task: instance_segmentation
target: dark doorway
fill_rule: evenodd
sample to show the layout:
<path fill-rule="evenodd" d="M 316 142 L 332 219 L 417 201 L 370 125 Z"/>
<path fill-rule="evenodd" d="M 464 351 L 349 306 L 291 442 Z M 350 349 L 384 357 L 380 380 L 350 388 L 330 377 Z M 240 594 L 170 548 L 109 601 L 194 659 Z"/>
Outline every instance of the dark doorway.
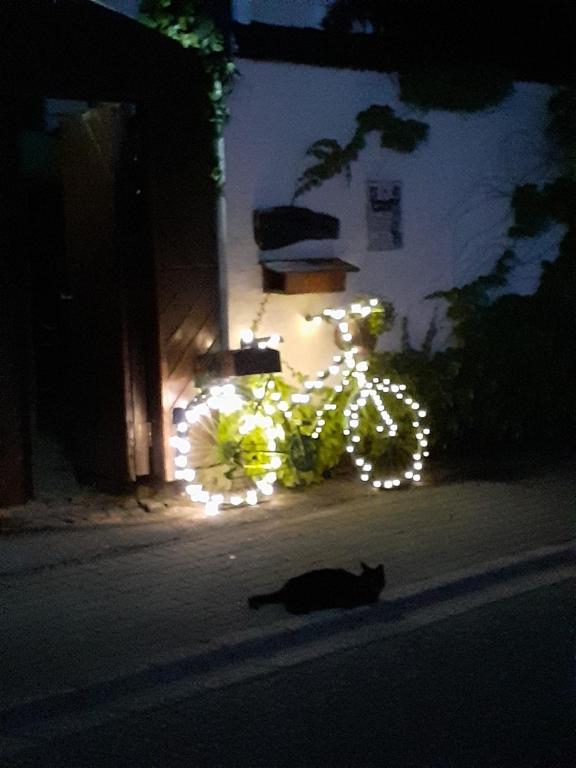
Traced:
<path fill-rule="evenodd" d="M 194 359 L 218 342 L 219 316 L 216 191 L 211 180 L 213 132 L 208 98 L 209 84 L 197 55 L 145 26 L 89 0 L 24 0 L 7 6 L 2 25 L 0 96 L 3 118 L 0 122 L 0 252 L 6 255 L 0 287 L 0 506 L 21 503 L 54 482 L 54 476 L 32 482 L 31 469 L 47 468 L 52 458 L 64 473 L 107 489 L 123 488 L 140 476 L 169 481 L 173 470 L 169 442 L 173 404 L 194 381 Z"/>
<path fill-rule="evenodd" d="M 72 493 L 75 488 L 75 479 L 66 457 L 69 453 L 72 424 L 70 402 L 71 361 L 69 353 L 71 328 L 68 301 L 70 293 L 65 254 L 64 210 L 55 131 L 46 130 L 40 114 L 33 125 L 20 133 L 20 170 L 22 182 L 24 240 L 22 247 L 29 269 L 30 327 L 29 369 L 30 373 L 29 385 L 31 461 L 34 491 L 37 496 L 44 496 L 55 490 Z"/>
<path fill-rule="evenodd" d="M 41 123 L 21 133 L 21 168 L 24 196 L 24 248 L 29 267 L 31 318 L 30 395 L 32 475 L 36 496 L 71 494 L 78 490 L 77 479 L 113 489 L 150 473 L 150 432 L 148 415 L 154 364 L 154 302 L 152 257 L 147 236 L 145 189 L 139 170 L 140 151 L 133 106 L 126 104 L 44 100 Z"/>

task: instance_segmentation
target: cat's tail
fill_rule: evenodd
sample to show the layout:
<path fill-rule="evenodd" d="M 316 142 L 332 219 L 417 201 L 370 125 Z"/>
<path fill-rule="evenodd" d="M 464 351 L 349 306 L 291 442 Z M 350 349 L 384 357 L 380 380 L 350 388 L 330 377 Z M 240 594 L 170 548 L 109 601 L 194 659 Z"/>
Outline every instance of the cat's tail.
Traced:
<path fill-rule="evenodd" d="M 257 609 L 264 605 L 282 602 L 283 596 L 282 589 L 276 592 L 251 596 L 248 600 L 248 604 L 251 609 Z"/>

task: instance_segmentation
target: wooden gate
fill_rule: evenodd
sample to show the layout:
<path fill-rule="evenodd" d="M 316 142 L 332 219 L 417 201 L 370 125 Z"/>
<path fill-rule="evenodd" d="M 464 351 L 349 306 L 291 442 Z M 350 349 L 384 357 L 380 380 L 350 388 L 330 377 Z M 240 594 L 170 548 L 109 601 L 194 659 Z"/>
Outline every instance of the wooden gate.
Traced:
<path fill-rule="evenodd" d="M 198 116 L 206 113 L 188 92 L 151 102 L 143 115 L 146 139 L 152 235 L 155 260 L 158 328 L 159 378 L 161 385 L 161 408 L 155 420 L 154 433 L 161 435 L 154 443 L 153 463 L 156 473 L 168 480 L 173 479 L 171 451 L 168 444 L 172 428 L 172 409 L 186 401 L 193 391 L 195 359 L 219 345 L 220 311 L 218 265 L 217 190 L 210 177 L 213 166 L 212 135 L 210 124 Z"/>
<path fill-rule="evenodd" d="M 61 138 L 65 200 L 66 234 L 72 296 L 75 365 L 74 406 L 79 426 L 73 460 L 80 475 L 120 482 L 151 474 L 159 479 L 173 480 L 170 441 L 173 408 L 188 398 L 194 386 L 195 358 L 213 348 L 219 337 L 218 265 L 215 188 L 211 180 L 211 135 L 199 118 L 198 109 L 186 93 L 180 98 L 154 99 L 132 111 L 127 105 L 102 105 L 64 121 Z"/>
<path fill-rule="evenodd" d="M 70 291 L 70 350 L 72 375 L 70 405 L 74 414 L 75 428 L 72 433 L 72 461 L 79 476 L 118 485 L 149 472 L 145 375 L 139 365 L 143 351 L 135 342 L 138 338 L 129 287 L 132 280 L 139 282 L 139 274 L 129 274 L 131 253 L 130 230 L 136 224 L 128 196 L 137 194 L 128 174 L 123 172 L 130 111 L 127 105 L 107 104 L 62 119 L 59 138 L 63 188 L 66 250 Z"/>
<path fill-rule="evenodd" d="M 31 495 L 30 434 L 31 349 L 28 268 L 22 243 L 25 224 L 18 198 L 18 165 L 16 159 L 20 133 L 29 127 L 29 107 L 41 114 L 44 99 L 84 99 L 93 106 L 82 115 L 63 120 L 61 140 L 72 329 L 71 372 L 66 405 L 74 425 L 72 459 L 80 475 L 112 487 L 146 474 L 158 479 L 171 479 L 170 435 L 172 407 L 192 389 L 195 357 L 217 343 L 219 322 L 216 196 L 210 177 L 212 161 L 207 85 L 197 56 L 157 33 L 90 0 L 36 0 L 32 3 L 10 3 L 3 17 L 0 57 L 3 74 L 0 90 L 3 173 L 0 182 L 0 244 L 5 255 L 0 296 L 0 506 L 26 500 Z"/>

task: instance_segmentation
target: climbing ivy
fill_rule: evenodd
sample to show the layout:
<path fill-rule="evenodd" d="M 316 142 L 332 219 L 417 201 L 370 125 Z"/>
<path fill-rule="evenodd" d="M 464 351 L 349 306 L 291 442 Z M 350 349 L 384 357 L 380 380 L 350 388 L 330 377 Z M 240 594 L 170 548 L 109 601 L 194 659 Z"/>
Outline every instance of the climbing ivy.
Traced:
<path fill-rule="evenodd" d="M 489 273 L 479 276 L 466 285 L 442 291 L 438 291 L 428 295 L 427 299 L 443 299 L 448 303 L 447 316 L 452 321 L 454 337 L 459 345 L 464 344 L 479 323 L 483 322 L 484 316 L 491 304 L 494 290 L 506 286 L 509 274 L 515 261 L 515 252 L 511 249 L 507 249 L 497 260 L 494 267 Z"/>
<path fill-rule="evenodd" d="M 313 143 L 305 154 L 319 161 L 307 168 L 298 180 L 293 200 L 315 187 L 319 186 L 329 179 L 343 172 L 349 180 L 351 173 L 351 164 L 358 159 L 360 152 L 365 148 L 367 135 L 372 132 L 380 133 L 380 146 L 404 153 L 411 153 L 427 137 L 429 126 L 425 123 L 412 119 L 397 118 L 393 109 L 387 105 L 373 105 L 358 114 L 356 118 L 357 126 L 352 138 L 345 146 L 341 146 L 337 140 L 330 138 L 323 138 Z"/>
<path fill-rule="evenodd" d="M 445 33 L 445 25 L 449 26 L 451 35 L 466 36 L 488 33 L 498 21 L 489 7 L 484 4 L 460 3 L 441 3 L 429 8 L 419 8 L 425 4 L 403 0 L 330 0 L 322 25 L 326 30 L 339 33 L 350 33 L 357 24 L 372 30 L 370 37 L 381 45 L 384 61 L 387 55 L 386 39 L 399 24 L 403 30 L 413 26 L 413 34 L 404 43 L 417 48 L 420 44 L 437 51 L 438 34 Z M 428 62 L 420 66 L 401 69 L 399 73 L 400 101 L 422 110 L 443 110 L 457 112 L 477 112 L 500 104 L 513 91 L 513 79 L 509 72 L 491 63 L 488 51 L 481 64 L 463 61 L 461 56 L 456 66 L 453 57 L 447 57 L 441 64 Z M 431 25 L 424 22 L 422 12 L 433 21 Z M 439 61 L 444 57 L 437 55 Z M 471 42 L 475 45 L 476 37 Z"/>
<path fill-rule="evenodd" d="M 146 25 L 177 41 L 185 48 L 193 48 L 198 52 L 203 68 L 209 77 L 210 83 L 209 97 L 211 105 L 211 121 L 214 127 L 215 140 L 221 135 L 228 115 L 225 99 L 232 85 L 235 67 L 231 59 L 226 56 L 224 38 L 207 11 L 202 0 L 140 0 L 140 20 Z M 223 172 L 216 158 L 213 173 L 214 179 L 220 184 L 223 179 Z"/>
<path fill-rule="evenodd" d="M 400 378 L 429 405 L 436 454 L 452 453 L 460 457 L 466 448 L 498 456 L 498 452 L 535 448 L 541 456 L 576 447 L 576 409 L 573 390 L 576 373 L 576 346 L 573 339 L 576 298 L 576 89 L 564 86 L 550 99 L 547 135 L 556 155 L 550 159 L 562 165 L 562 175 L 542 185 L 526 184 L 517 187 L 510 198 L 513 223 L 508 232 L 510 239 L 533 237 L 558 223 L 566 228 L 556 260 L 543 263 L 539 287 L 532 296 L 523 296 L 510 293 L 501 295 L 516 259 L 512 246 L 499 257 L 493 269 L 468 284 L 435 293 L 427 298 L 444 299 L 453 329 L 453 345 L 434 353 L 431 342 L 436 329 L 432 326 L 421 349 L 411 347 L 406 324 L 402 351 L 372 353 L 372 366 L 387 376 Z M 456 71 L 435 69 L 399 72 L 400 100 L 421 110 L 440 109 L 455 112 L 476 112 L 495 106 L 511 94 L 514 84 L 507 73 L 496 69 L 467 67 Z M 359 155 L 354 140 L 343 148 L 334 140 L 322 139 L 307 152 L 320 161 L 301 176 L 297 195 L 341 172 L 350 173 L 350 164 Z M 352 21 L 371 22 L 376 35 L 386 30 L 384 15 L 389 9 L 371 0 L 339 0 L 331 4 L 324 28 L 350 32 Z"/>
<path fill-rule="evenodd" d="M 542 228 L 527 226 L 536 209 L 538 222 L 542 222 L 542 206 L 546 207 L 546 222 L 567 225 L 556 260 L 544 263 L 539 286 L 533 295 L 500 294 L 516 261 L 513 250 L 509 249 L 500 256 L 492 270 L 466 285 L 432 294 L 428 297 L 447 301 L 447 314 L 452 322 L 454 343 L 446 349 L 433 354 L 429 348 L 416 349 L 408 345 L 403 351 L 376 354 L 373 365 L 403 379 L 408 386 L 417 390 L 430 409 L 435 455 L 469 455 L 475 452 L 491 457 L 531 451 L 537 455 L 553 457 L 576 448 L 576 409 L 573 393 L 576 370 L 576 347 L 573 340 L 573 328 L 576 315 L 576 190 L 563 179 L 538 188 L 534 186 L 515 197 L 513 232 L 516 238 L 536 235 Z"/>
<path fill-rule="evenodd" d="M 345 441 L 343 434 L 343 417 L 342 413 L 347 395 L 343 393 L 334 395 L 333 402 L 339 403 L 339 409 L 326 414 L 326 423 L 320 439 L 314 440 L 311 436 L 317 419 L 316 406 L 310 403 L 291 403 L 289 418 L 281 411 L 274 408 L 272 418 L 276 427 L 281 429 L 282 438 L 277 440 L 276 454 L 283 456 L 282 464 L 276 471 L 278 483 L 285 487 L 305 486 L 319 482 L 339 463 L 344 453 Z M 236 390 L 248 400 L 253 400 L 257 391 L 259 407 L 265 409 L 276 404 L 278 395 L 286 402 L 291 402 L 291 395 L 301 391 L 299 387 L 289 383 L 279 374 L 256 374 L 235 379 Z M 239 437 L 238 414 L 234 413 L 220 417 L 217 439 L 219 452 L 226 458 L 226 453 L 231 454 L 238 450 L 239 442 L 243 442 L 243 449 L 250 448 L 245 437 Z M 267 443 L 264 434 L 256 430 L 253 434 L 254 445 L 253 461 L 257 467 L 267 462 L 262 452 Z"/>
<path fill-rule="evenodd" d="M 576 87 L 562 87 L 551 98 L 548 105 L 550 118 L 547 130 L 547 134 L 553 146 L 557 151 L 557 156 L 552 158 L 563 164 L 566 175 L 576 177 Z"/>
<path fill-rule="evenodd" d="M 544 185 L 540 190 L 536 184 L 528 184 L 517 186 L 512 196 L 511 205 L 515 218 L 515 222 L 508 232 L 510 237 L 533 237 L 547 230 L 552 223 L 559 223 L 567 225 L 574 224 L 574 201 L 576 197 L 576 178 L 569 175 L 562 175 L 553 181 Z"/>
<path fill-rule="evenodd" d="M 423 111 L 435 110 L 469 113 L 482 111 L 499 104 L 513 92 L 513 79 L 505 72 L 484 67 L 459 66 L 458 68 L 440 67 L 429 67 L 408 71 L 403 71 L 399 73 L 400 101 Z"/>

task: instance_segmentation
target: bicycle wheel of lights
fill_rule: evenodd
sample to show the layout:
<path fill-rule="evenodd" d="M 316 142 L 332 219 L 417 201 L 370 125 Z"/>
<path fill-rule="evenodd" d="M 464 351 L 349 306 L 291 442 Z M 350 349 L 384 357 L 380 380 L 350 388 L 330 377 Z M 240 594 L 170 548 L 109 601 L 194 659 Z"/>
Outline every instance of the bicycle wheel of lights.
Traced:
<path fill-rule="evenodd" d="M 430 430 L 425 423 L 426 411 L 412 398 L 407 394 L 405 385 L 373 377 L 353 392 L 344 411 L 345 425 L 343 432 L 347 440 L 346 451 L 352 456 L 362 481 L 370 483 L 376 488 L 391 489 L 409 483 L 418 483 L 421 479 L 421 471 L 429 454 L 427 449 Z"/>
<path fill-rule="evenodd" d="M 419 403 L 409 395 L 404 384 L 397 384 L 386 378 L 370 377 L 368 363 L 364 361 L 357 361 L 353 352 L 349 351 L 342 356 L 335 356 L 331 368 L 318 373 L 316 379 L 304 383 L 312 396 L 315 390 L 327 390 L 327 380 L 332 374 L 341 377 L 332 389 L 340 399 L 345 398 L 343 409 L 343 434 L 346 443 L 345 450 L 352 458 L 362 481 L 369 483 L 376 489 L 391 489 L 420 482 L 424 462 L 429 455 L 428 446 L 430 431 L 425 422 L 426 412 Z M 326 423 L 326 411 L 338 408 L 332 403 L 325 403 L 316 413 L 316 422 L 311 438 L 319 439 Z"/>
<path fill-rule="evenodd" d="M 177 434 L 170 439 L 175 452 L 175 478 L 186 482 L 185 491 L 192 501 L 203 503 L 207 515 L 218 515 L 221 506 L 256 505 L 261 497 L 272 495 L 277 469 L 281 462 L 276 452 L 276 429 L 271 418 L 257 409 L 256 405 L 240 395 L 231 383 L 204 390 L 190 402 L 184 412 L 184 418 L 177 426 Z"/>

